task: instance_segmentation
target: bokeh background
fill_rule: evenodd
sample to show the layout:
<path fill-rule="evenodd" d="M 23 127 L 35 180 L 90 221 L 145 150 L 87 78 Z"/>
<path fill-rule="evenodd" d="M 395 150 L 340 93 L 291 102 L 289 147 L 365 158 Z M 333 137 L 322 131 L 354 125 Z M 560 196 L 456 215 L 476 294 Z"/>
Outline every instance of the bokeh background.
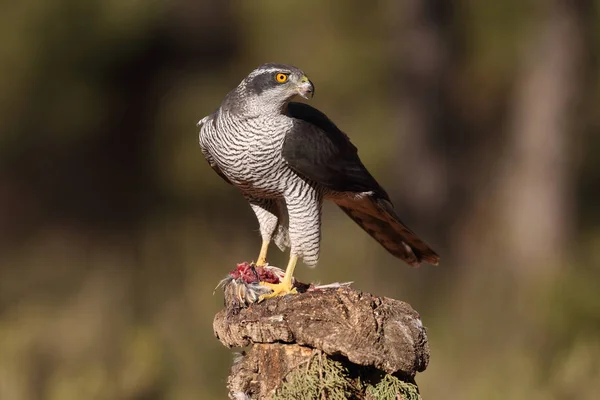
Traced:
<path fill-rule="evenodd" d="M 222 295 L 212 289 L 238 262 L 256 258 L 260 243 L 256 220 L 245 200 L 208 167 L 198 148 L 196 121 L 215 110 L 226 93 L 262 62 L 286 62 L 302 68 L 318 88 L 311 104 L 326 112 L 353 139 L 364 162 L 390 194 L 404 220 L 442 255 L 442 266 L 411 269 L 389 255 L 331 204 L 325 208 L 321 264 L 315 269 L 297 268 L 297 277 L 305 281 L 352 281 L 361 290 L 405 300 L 418 310 L 430 332 L 431 366 L 416 378 L 425 399 L 600 399 L 600 88 L 600 11 L 596 0 L 507 0 L 502 2 L 426 0 L 235 1 L 161 0 L 23 0 L 3 3 L 0 24 L 0 400 L 140 399 L 223 399 L 232 354 L 212 336 L 212 316 L 222 307 Z M 270 263 L 284 267 L 287 256 L 272 248 Z"/>

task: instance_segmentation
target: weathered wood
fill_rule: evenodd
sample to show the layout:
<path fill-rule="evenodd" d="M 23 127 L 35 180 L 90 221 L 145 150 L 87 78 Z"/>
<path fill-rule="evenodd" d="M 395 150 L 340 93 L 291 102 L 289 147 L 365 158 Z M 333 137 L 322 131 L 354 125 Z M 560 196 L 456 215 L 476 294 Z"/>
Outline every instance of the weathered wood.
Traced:
<path fill-rule="evenodd" d="M 294 344 L 255 344 L 243 357 L 235 362 L 232 368 L 230 376 L 228 380 L 228 385 L 232 393 L 257 394 L 262 398 L 267 397 L 276 390 L 287 375 L 297 367 L 304 364 L 312 357 L 313 349 Z"/>
<path fill-rule="evenodd" d="M 346 287 L 321 290 L 310 290 L 305 293 L 270 299 L 244 307 L 240 304 L 233 284 L 229 283 L 224 286 L 226 307 L 216 315 L 213 324 L 216 337 L 227 347 L 252 347 L 244 357 L 234 364 L 229 381 L 230 392 L 252 394 L 252 398 L 269 398 L 289 373 L 312 356 L 314 349 L 328 355 L 348 360 L 350 364 L 372 368 L 412 380 L 417 372 L 425 370 L 429 360 L 429 350 L 426 332 L 417 313 L 407 303 L 389 298 L 375 296 Z"/>

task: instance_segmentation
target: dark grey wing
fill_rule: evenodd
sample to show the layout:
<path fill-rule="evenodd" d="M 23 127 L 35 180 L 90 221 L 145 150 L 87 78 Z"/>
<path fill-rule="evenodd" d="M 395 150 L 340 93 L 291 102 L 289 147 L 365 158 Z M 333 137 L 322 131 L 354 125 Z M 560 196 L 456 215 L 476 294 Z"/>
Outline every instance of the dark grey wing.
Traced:
<path fill-rule="evenodd" d="M 366 169 L 358 157 L 357 150 L 346 135 L 340 130 L 321 112 L 303 103 L 290 103 L 288 107 L 288 116 L 301 120 L 286 136 L 283 147 L 283 156 L 286 161 L 297 173 L 330 189 L 340 192 L 373 192 L 365 196 L 342 196 L 332 199 L 349 216 L 387 250 L 392 254 L 413 266 L 418 266 L 423 262 L 437 265 L 440 257 L 399 219 L 387 194 Z"/>
<path fill-rule="evenodd" d="M 306 104 L 290 102 L 288 106 L 288 116 L 300 120 L 286 136 L 282 149 L 283 157 L 290 167 L 303 176 L 332 190 L 340 192 L 373 192 L 380 197 L 390 200 L 388 195 L 367 170 L 359 158 L 356 147 L 351 143 L 349 139 L 325 114 Z"/>

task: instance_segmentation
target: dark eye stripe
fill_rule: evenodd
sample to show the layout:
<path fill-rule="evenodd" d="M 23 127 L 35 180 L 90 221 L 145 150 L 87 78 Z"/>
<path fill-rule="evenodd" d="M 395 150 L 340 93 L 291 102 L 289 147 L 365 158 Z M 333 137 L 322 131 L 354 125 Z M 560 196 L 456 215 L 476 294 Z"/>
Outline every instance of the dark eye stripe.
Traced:
<path fill-rule="evenodd" d="M 277 85 L 288 82 L 289 78 L 290 72 L 283 72 L 280 70 L 273 70 L 269 71 L 265 71 L 254 76 L 247 82 L 247 89 L 251 92 L 260 95 L 264 91 Z M 283 82 L 277 82 L 277 74 L 279 74 L 281 73 L 287 76 L 287 79 Z"/>

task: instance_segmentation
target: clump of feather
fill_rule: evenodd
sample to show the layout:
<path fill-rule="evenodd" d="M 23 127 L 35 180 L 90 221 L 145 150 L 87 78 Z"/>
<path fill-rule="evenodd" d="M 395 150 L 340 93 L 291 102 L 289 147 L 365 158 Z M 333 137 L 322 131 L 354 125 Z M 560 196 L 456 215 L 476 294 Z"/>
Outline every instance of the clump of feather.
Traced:
<path fill-rule="evenodd" d="M 253 263 L 244 262 L 237 264 L 236 268 L 227 275 L 227 277 L 220 281 L 215 290 L 220 287 L 224 287 L 229 284 L 233 285 L 236 297 L 240 305 L 245 307 L 260 301 L 261 296 L 271 293 L 272 291 L 269 287 L 261 284 L 261 282 L 271 283 L 275 284 L 280 282 L 285 275 L 285 271 L 277 267 L 268 265 L 261 266 L 257 266 Z M 298 292 L 303 293 L 303 292 L 348 286 L 353 282 L 337 283 L 322 285 L 305 284 L 298 281 L 293 278 L 292 281 Z"/>

